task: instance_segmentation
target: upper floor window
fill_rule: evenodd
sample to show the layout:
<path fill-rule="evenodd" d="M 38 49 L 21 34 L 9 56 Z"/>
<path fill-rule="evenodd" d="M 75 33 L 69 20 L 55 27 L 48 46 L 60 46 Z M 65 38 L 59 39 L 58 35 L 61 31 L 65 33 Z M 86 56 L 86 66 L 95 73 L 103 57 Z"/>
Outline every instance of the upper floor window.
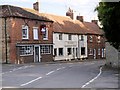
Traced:
<path fill-rule="evenodd" d="M 37 27 L 33 27 L 33 34 L 34 40 L 38 40 L 38 28 Z"/>
<path fill-rule="evenodd" d="M 97 39 L 98 43 L 100 43 L 100 38 L 102 37 L 98 36 Z"/>
<path fill-rule="evenodd" d="M 72 35 L 70 33 L 68 36 L 68 40 L 72 40 Z"/>
<path fill-rule="evenodd" d="M 43 40 L 48 40 L 48 27 L 47 29 L 46 25 L 41 25 L 41 31 L 43 38 Z"/>
<path fill-rule="evenodd" d="M 29 39 L 29 35 L 28 26 L 26 25 L 22 25 L 22 39 Z"/>
<path fill-rule="evenodd" d="M 62 40 L 62 33 L 60 33 L 59 36 L 59 40 Z"/>
<path fill-rule="evenodd" d="M 91 35 L 89 38 L 90 43 L 91 42 L 93 42 L 93 37 Z"/>
<path fill-rule="evenodd" d="M 85 36 L 81 35 L 81 41 L 84 41 L 84 37 Z"/>

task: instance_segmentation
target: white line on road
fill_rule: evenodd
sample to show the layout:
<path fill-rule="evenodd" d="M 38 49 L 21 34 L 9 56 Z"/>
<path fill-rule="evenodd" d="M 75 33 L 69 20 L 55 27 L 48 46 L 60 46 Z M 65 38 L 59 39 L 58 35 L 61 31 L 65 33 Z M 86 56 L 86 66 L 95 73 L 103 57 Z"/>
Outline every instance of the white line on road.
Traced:
<path fill-rule="evenodd" d="M 26 83 L 20 85 L 20 86 L 24 86 L 36 81 L 42 78 L 43 77 L 39 77 Z"/>
<path fill-rule="evenodd" d="M 53 73 L 54 72 L 56 71 L 51 71 L 45 75 L 49 75 Z"/>
<path fill-rule="evenodd" d="M 81 87 L 82 88 L 86 87 L 86 86 L 92 82 L 100 76 L 102 72 L 102 67 L 100 67 L 100 71 L 98 75 L 88 82 Z"/>
<path fill-rule="evenodd" d="M 57 68 L 57 71 L 61 69 L 63 68 Z"/>

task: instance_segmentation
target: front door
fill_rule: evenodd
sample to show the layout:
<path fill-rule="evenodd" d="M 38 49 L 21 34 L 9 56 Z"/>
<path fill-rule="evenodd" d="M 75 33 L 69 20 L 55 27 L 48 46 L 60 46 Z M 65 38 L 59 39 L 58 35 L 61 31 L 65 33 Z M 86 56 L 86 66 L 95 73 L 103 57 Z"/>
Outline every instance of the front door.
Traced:
<path fill-rule="evenodd" d="M 96 59 L 96 49 L 94 49 L 94 59 Z"/>
<path fill-rule="evenodd" d="M 34 56 L 34 62 L 40 62 L 40 46 L 35 46 L 34 49 L 34 53 L 35 51 Z"/>

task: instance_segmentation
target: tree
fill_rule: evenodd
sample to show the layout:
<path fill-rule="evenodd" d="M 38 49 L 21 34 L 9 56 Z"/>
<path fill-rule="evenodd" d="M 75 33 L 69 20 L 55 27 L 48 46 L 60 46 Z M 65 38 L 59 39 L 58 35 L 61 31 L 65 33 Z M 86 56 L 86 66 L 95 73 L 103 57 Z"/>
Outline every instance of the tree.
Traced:
<path fill-rule="evenodd" d="M 114 46 L 116 49 L 120 49 L 120 2 L 99 2 L 99 6 L 95 9 L 98 13 L 98 16 L 99 20 L 101 23 L 103 27 L 101 28 L 104 30 L 106 38 L 110 44 Z"/>

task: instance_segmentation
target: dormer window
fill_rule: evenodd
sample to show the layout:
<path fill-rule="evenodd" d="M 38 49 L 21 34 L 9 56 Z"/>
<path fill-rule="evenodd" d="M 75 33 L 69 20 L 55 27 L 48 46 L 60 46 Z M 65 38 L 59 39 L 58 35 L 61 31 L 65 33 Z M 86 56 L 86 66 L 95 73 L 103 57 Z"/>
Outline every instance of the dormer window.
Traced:
<path fill-rule="evenodd" d="M 29 35 L 28 26 L 26 25 L 22 25 L 22 39 L 29 39 Z"/>

